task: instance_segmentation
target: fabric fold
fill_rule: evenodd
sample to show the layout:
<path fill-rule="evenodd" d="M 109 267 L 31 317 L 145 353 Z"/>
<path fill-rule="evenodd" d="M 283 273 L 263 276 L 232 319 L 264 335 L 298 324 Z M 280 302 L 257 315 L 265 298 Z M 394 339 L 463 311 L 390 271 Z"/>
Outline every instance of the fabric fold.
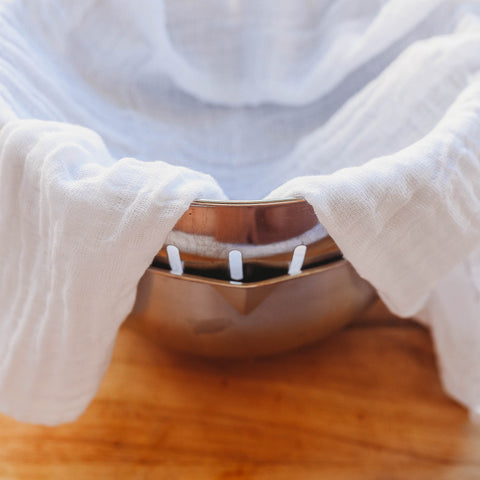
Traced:
<path fill-rule="evenodd" d="M 178 218 L 196 197 L 222 197 L 222 192 L 211 177 L 162 162 L 144 163 L 128 157 L 114 162 L 97 134 L 87 129 L 66 124 L 31 120 L 20 120 L 7 123 L 0 132 L 0 205 L 0 257 L 3 261 L 0 277 L 0 304 L 4 307 L 0 326 L 0 411 L 24 421 L 51 425 L 74 420 L 86 407 L 94 395 L 109 361 L 118 328 L 133 305 L 137 283 Z"/>
<path fill-rule="evenodd" d="M 295 196 L 305 197 L 314 207 L 320 221 L 337 242 L 344 254 L 352 263 L 360 274 L 373 284 L 392 311 L 402 316 L 412 316 L 420 310 L 438 281 L 471 254 L 480 241 L 480 80 L 475 80 L 459 97 L 438 125 L 426 136 L 412 145 L 392 155 L 374 159 L 359 167 L 345 168 L 325 176 L 300 177 L 288 182 L 270 194 L 272 198 Z"/>
<path fill-rule="evenodd" d="M 228 2 L 209 0 L 196 7 L 183 0 L 99 1 L 78 2 L 10 0 L 0 2 L 0 308 L 0 411 L 23 421 L 52 425 L 74 420 L 92 400 L 108 364 L 118 328 L 133 305 L 137 283 L 173 226 L 194 199 L 247 199 L 305 197 L 313 206 L 320 221 L 361 276 L 371 282 L 392 311 L 402 316 L 414 316 L 431 327 L 446 390 L 474 413 L 480 411 L 480 321 L 480 55 L 480 1 L 430 0 L 423 2 L 392 0 L 319 2 L 289 1 Z M 186 249 L 201 248 L 215 256 L 217 245 L 184 245 Z"/>

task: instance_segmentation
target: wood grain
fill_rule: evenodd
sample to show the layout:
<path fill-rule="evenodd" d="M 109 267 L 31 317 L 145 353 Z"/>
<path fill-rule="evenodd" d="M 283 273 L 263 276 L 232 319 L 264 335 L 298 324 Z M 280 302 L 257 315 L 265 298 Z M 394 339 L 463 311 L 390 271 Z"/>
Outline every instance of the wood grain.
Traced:
<path fill-rule="evenodd" d="M 321 343 L 273 358 L 227 362 L 203 360 L 166 351 L 127 326 L 122 327 L 110 367 L 94 402 L 76 423 L 53 428 L 25 425 L 0 416 L 0 479 L 143 479 L 373 479 L 377 480 L 416 479 L 480 479 L 480 429 L 469 422 L 467 412 L 444 395 L 440 384 L 429 332 L 411 321 L 396 319 L 378 305 L 370 314 Z"/>

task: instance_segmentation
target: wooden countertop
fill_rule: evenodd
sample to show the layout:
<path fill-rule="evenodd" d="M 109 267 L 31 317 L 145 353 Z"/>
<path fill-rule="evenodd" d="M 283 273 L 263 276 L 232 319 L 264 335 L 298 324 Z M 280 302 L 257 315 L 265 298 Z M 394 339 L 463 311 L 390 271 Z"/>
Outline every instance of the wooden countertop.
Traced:
<path fill-rule="evenodd" d="M 368 315 L 323 342 L 283 355 L 266 359 L 229 362 L 207 361 L 167 352 L 126 326 L 121 329 L 111 365 L 94 402 L 76 423 L 55 428 L 24 425 L 0 416 L 0 479 L 117 479 L 289 479 L 371 479 L 380 480 L 411 479 L 480 479 L 480 427 L 469 424 L 467 412 L 442 393 L 429 332 L 412 321 L 396 319 L 378 305 Z"/>

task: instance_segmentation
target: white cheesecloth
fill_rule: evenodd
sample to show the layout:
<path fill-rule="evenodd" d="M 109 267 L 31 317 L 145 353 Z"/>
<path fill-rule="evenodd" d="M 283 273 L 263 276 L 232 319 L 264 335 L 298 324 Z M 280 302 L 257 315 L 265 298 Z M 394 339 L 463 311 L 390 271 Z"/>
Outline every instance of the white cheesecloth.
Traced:
<path fill-rule="evenodd" d="M 432 328 L 445 389 L 474 413 L 480 410 L 480 1 L 428 0 L 244 0 L 135 0 L 0 0 L 0 367 L 0 411 L 23 421 L 52 425 L 76 419 L 91 401 L 108 365 L 117 330 L 133 305 L 137 283 L 177 220 L 194 199 L 247 199 L 305 197 L 313 206 L 321 222 L 362 277 L 370 281 L 393 312 L 405 316 L 414 315 Z"/>

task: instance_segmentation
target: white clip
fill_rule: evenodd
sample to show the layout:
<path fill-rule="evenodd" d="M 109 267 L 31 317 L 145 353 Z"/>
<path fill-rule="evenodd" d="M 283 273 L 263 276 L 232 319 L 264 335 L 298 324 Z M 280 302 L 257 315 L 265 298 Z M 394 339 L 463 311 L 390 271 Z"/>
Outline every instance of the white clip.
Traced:
<path fill-rule="evenodd" d="M 172 274 L 179 275 L 183 275 L 183 264 L 181 260 L 179 250 L 176 246 L 172 245 L 168 245 L 166 248 L 169 262 Z"/>
<path fill-rule="evenodd" d="M 229 251 L 229 263 L 230 275 L 231 279 L 235 281 L 242 281 L 244 276 L 243 272 L 243 268 L 242 255 L 240 251 L 236 250 Z"/>
<path fill-rule="evenodd" d="M 306 253 L 307 246 L 303 245 L 298 245 L 294 250 L 291 261 L 289 266 L 288 275 L 296 275 L 300 273 L 302 269 Z"/>

